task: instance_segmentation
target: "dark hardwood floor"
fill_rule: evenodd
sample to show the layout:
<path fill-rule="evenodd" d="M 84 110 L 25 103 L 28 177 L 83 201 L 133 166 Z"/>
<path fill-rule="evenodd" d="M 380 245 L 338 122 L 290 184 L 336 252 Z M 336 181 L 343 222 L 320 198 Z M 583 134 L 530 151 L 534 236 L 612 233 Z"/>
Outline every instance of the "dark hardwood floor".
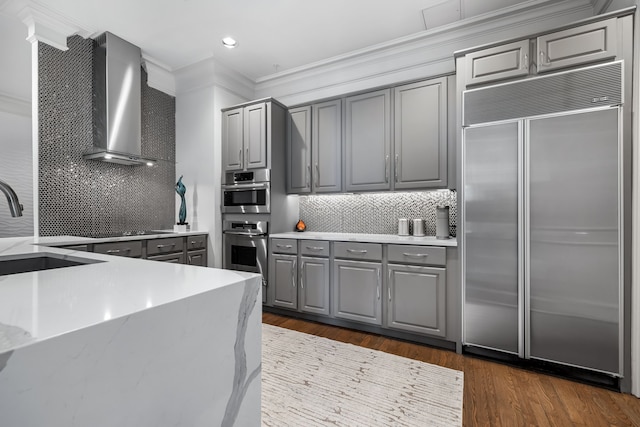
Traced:
<path fill-rule="evenodd" d="M 484 426 L 499 427 L 536 426 L 640 426 L 640 400 L 632 395 L 620 393 L 514 367 L 458 354 L 448 351 L 371 334 L 272 314 L 263 313 L 263 323 L 274 325 L 394 354 L 462 371 L 464 376 L 463 418 L 465 426 Z"/>

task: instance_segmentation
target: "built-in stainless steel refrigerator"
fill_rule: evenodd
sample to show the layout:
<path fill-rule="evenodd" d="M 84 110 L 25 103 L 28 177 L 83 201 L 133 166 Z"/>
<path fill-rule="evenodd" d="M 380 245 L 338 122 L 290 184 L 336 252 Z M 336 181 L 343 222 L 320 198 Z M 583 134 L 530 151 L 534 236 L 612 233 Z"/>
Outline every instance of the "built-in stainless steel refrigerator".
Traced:
<path fill-rule="evenodd" d="M 623 296 L 623 254 L 621 122 L 622 96 L 620 63 L 611 63 L 527 80 L 464 92 L 462 159 L 463 237 L 462 248 L 464 295 L 463 318 L 463 345 L 509 353 L 522 357 L 597 371 L 616 377 L 622 376 Z"/>

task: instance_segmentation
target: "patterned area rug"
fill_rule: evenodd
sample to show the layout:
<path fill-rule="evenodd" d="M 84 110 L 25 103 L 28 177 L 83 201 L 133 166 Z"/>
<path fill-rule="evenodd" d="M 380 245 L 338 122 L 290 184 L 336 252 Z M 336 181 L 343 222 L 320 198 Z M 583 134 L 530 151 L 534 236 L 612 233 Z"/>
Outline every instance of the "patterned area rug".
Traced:
<path fill-rule="evenodd" d="M 345 427 L 430 426 L 462 426 L 463 372 L 458 371 L 386 353 L 269 325 L 263 323 L 262 402 L 262 427 L 277 427 L 341 426 Z"/>

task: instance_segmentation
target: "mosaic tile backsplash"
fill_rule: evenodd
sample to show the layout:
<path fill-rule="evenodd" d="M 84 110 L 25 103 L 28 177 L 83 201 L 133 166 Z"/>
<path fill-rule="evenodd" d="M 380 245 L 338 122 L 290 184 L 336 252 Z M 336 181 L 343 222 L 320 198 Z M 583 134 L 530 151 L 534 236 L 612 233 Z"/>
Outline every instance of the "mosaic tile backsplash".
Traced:
<path fill-rule="evenodd" d="M 305 222 L 308 231 L 325 232 L 388 234 L 398 234 L 398 218 L 406 218 L 410 220 L 420 218 L 425 221 L 425 234 L 429 236 L 435 235 L 436 212 L 435 208 L 439 206 L 450 206 L 449 215 L 450 232 L 451 236 L 456 236 L 457 214 L 456 191 L 444 190 L 421 192 L 333 195 L 299 196 L 300 217 Z"/>
<path fill-rule="evenodd" d="M 172 228 L 175 215 L 175 98 L 146 85 L 146 73 L 142 72 L 142 155 L 159 159 L 155 166 L 127 166 L 83 159 L 81 155 L 92 147 L 92 104 L 93 40 L 74 35 L 68 39 L 69 50 L 64 52 L 42 43 L 38 44 L 39 112 L 39 235 L 87 235 L 127 231 Z"/>

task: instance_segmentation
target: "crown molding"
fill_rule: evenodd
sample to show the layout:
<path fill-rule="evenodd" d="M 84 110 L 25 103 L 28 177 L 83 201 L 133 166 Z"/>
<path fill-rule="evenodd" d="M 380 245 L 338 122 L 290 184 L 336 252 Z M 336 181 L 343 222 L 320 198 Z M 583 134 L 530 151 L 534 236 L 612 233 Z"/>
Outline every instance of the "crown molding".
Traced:
<path fill-rule="evenodd" d="M 86 38 L 94 32 L 90 29 L 85 28 L 76 22 L 70 19 L 65 17 L 34 0 L 6 0 L 0 6 L 0 11 L 16 16 L 27 26 L 28 32 L 27 40 L 32 43 L 38 42 L 42 42 L 62 50 L 67 50 L 67 37 L 76 34 Z"/>
<path fill-rule="evenodd" d="M 244 99 L 254 99 L 255 82 L 241 74 L 216 60 L 210 57 L 199 62 L 179 69 L 174 72 L 176 83 L 176 94 L 184 93 L 212 86 L 219 86 Z"/>
<path fill-rule="evenodd" d="M 147 75 L 147 82 L 148 86 L 161 91 L 172 96 L 176 97 L 176 81 L 175 77 L 168 67 L 160 62 L 151 57 L 147 56 L 143 52 L 142 59 Z"/>
<path fill-rule="evenodd" d="M 7 93 L 0 92 L 0 111 L 26 117 L 32 117 L 31 101 L 20 98 L 18 98 Z"/>
<path fill-rule="evenodd" d="M 603 14 L 601 13 L 606 13 L 608 9 L 612 2 L 612 0 L 591 0 L 592 6 L 594 11 L 594 15 Z"/>
<path fill-rule="evenodd" d="M 273 96 L 288 105 L 307 102 L 365 89 L 447 73 L 453 73 L 455 69 L 453 55 L 455 51 L 511 38 L 526 37 L 531 34 L 552 29 L 594 15 L 590 0 L 568 0 L 562 1 L 536 0 L 436 28 L 329 59 L 257 79 L 255 93 L 256 97 Z"/>

